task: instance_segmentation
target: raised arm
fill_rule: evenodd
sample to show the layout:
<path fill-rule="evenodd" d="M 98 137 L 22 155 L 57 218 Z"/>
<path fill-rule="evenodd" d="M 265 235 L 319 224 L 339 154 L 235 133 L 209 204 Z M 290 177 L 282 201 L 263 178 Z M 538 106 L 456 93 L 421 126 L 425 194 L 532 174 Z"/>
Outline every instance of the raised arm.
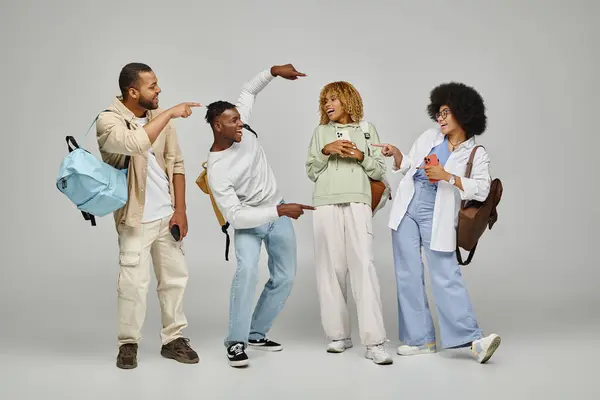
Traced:
<path fill-rule="evenodd" d="M 285 64 L 287 65 L 272 66 L 269 70 L 264 70 L 243 85 L 241 92 L 236 103 L 236 107 L 241 117 L 243 123 L 249 123 L 249 121 L 254 103 L 257 96 L 275 77 L 281 77 L 288 80 L 295 80 L 306 75 L 297 71 L 292 64 Z"/>

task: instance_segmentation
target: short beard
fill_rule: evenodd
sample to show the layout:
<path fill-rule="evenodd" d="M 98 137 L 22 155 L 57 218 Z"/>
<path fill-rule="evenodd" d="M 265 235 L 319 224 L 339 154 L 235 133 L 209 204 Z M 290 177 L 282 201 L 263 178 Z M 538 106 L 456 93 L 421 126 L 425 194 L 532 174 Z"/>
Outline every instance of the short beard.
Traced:
<path fill-rule="evenodd" d="M 139 101 L 139 105 L 144 108 L 148 110 L 153 110 L 157 108 L 158 107 L 154 105 L 152 101 L 149 101 L 144 99 L 140 99 Z"/>

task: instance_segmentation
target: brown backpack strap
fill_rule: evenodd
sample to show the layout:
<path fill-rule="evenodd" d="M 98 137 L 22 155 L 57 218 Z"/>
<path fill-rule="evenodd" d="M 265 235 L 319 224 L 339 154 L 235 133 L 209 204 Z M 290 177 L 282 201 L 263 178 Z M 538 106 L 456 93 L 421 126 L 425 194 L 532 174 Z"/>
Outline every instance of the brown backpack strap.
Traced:
<path fill-rule="evenodd" d="M 465 178 L 470 178 L 471 176 L 473 165 L 474 159 L 476 152 L 477 148 L 482 147 L 484 147 L 481 145 L 476 145 L 471 152 L 470 156 L 467 163 L 465 174 Z M 464 208 L 467 202 L 464 199 L 461 203 L 461 208 Z"/>
<path fill-rule="evenodd" d="M 474 159 L 477 148 L 482 147 L 484 147 L 481 145 L 476 145 L 473 149 L 470 155 L 469 159 L 467 163 L 465 175 L 466 178 L 470 178 L 472 170 L 473 164 Z"/>
<path fill-rule="evenodd" d="M 464 266 L 469 265 L 471 262 L 475 253 L 477 246 L 477 242 L 471 251 L 470 251 L 466 261 L 463 261 L 462 255 L 459 247 L 457 246 L 455 253 L 456 253 L 457 260 L 459 265 Z"/>

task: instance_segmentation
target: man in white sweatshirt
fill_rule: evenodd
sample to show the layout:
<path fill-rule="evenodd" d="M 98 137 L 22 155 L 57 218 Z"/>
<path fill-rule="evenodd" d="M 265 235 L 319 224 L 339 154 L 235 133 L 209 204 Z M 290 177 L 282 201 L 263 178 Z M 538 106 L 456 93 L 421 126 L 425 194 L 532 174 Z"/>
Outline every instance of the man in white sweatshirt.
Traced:
<path fill-rule="evenodd" d="M 248 127 L 248 122 L 256 96 L 277 76 L 290 80 L 295 80 L 306 75 L 297 71 L 291 64 L 273 67 L 260 73 L 244 85 L 236 105 L 222 101 L 214 102 L 207 107 L 206 120 L 211 126 L 214 134 L 214 141 L 207 160 L 208 183 L 221 213 L 235 230 L 235 247 L 237 266 L 231 289 L 230 300 L 229 333 L 224 342 L 229 363 L 233 367 L 247 366 L 249 361 L 245 350 L 247 346 L 268 351 L 281 351 L 282 345 L 267 339 L 266 335 L 290 294 L 296 271 L 296 240 L 291 218 L 296 219 L 306 210 L 314 210 L 313 207 L 300 204 L 285 204 L 266 156 L 255 135 L 251 134 L 243 135 L 243 129 Z M 267 251 L 270 277 L 253 311 L 253 300 L 258 277 L 258 264 L 263 240 Z"/>

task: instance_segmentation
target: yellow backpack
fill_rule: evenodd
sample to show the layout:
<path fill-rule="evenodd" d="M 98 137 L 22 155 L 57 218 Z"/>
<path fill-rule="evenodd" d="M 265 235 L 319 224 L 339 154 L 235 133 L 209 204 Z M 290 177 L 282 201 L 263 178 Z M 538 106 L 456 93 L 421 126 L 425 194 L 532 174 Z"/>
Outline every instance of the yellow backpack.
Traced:
<path fill-rule="evenodd" d="M 226 241 L 225 258 L 228 262 L 229 259 L 228 256 L 230 244 L 230 238 L 229 234 L 227 230 L 230 224 L 225 219 L 218 207 L 214 198 L 211 190 L 208 184 L 206 161 L 202 164 L 203 170 L 196 180 L 196 183 L 198 186 L 204 193 L 209 195 L 214 212 L 218 222 L 221 227 L 222 232 L 226 234 Z"/>

